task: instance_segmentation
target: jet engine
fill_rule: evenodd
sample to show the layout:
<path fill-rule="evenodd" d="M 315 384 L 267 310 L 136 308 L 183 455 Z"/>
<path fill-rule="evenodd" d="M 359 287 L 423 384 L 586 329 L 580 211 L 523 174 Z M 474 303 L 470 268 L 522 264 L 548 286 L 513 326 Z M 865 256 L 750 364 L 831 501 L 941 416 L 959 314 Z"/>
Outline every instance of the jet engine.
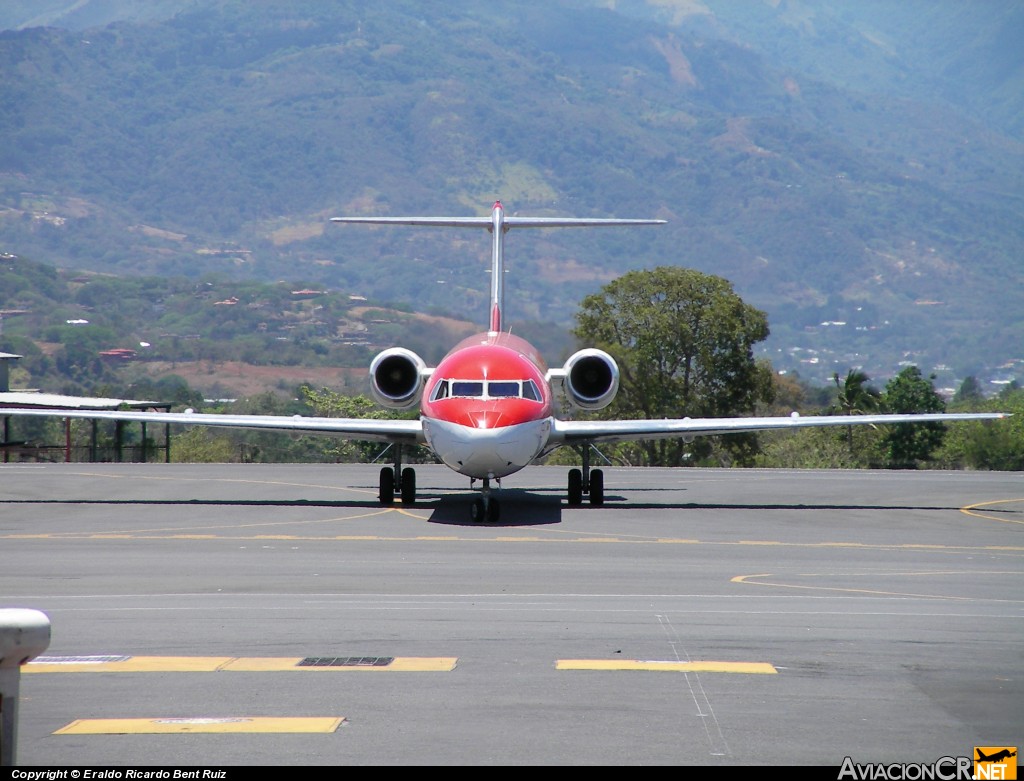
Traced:
<path fill-rule="evenodd" d="M 597 410 L 606 407 L 614 398 L 618 390 L 620 374 L 615 360 L 606 352 L 593 348 L 577 351 L 564 364 L 564 386 L 571 402 L 577 407 L 587 410 Z"/>
<path fill-rule="evenodd" d="M 369 368 L 371 391 L 374 399 L 383 406 L 395 409 L 408 409 L 419 403 L 428 371 L 425 363 L 421 357 L 408 349 L 395 347 L 383 351 L 374 358 Z"/>

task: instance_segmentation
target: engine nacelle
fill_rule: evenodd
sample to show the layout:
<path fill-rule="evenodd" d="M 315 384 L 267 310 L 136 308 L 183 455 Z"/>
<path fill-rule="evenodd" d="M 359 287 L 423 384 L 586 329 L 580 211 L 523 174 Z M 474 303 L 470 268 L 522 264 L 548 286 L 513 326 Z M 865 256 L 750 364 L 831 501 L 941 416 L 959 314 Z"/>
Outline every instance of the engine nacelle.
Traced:
<path fill-rule="evenodd" d="M 620 376 L 619 369 L 614 359 L 604 351 L 593 348 L 587 348 L 574 353 L 564 364 L 564 386 L 571 402 L 577 407 L 587 410 L 597 410 L 606 407 L 614 398 L 618 390 Z"/>
<path fill-rule="evenodd" d="M 422 358 L 408 349 L 395 347 L 383 351 L 374 358 L 369 369 L 371 392 L 376 401 L 386 407 L 396 409 L 408 409 L 419 403 L 427 375 L 427 367 Z"/>

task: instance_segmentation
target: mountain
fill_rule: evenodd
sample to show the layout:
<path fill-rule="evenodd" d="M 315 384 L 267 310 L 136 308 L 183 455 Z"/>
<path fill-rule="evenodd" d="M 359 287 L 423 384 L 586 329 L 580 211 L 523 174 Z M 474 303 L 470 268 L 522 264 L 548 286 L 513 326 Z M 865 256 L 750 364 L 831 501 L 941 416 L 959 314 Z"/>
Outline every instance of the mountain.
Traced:
<path fill-rule="evenodd" d="M 727 277 L 744 299 L 767 312 L 772 334 L 763 351 L 776 368 L 821 383 L 858 366 L 880 383 L 911 362 L 950 387 L 968 374 L 996 381 L 1024 374 L 1024 204 L 1024 62 L 1019 55 L 1024 9 L 1019 2 L 736 2 L 536 0 L 249 3 L 211 0 L 15 2 L 0 14 L 0 250 L 63 267 L 122 274 L 200 277 L 213 271 L 250 281 L 303 280 L 311 286 L 485 322 L 487 237 L 461 231 L 330 225 L 330 215 L 485 214 L 496 198 L 512 212 L 570 216 L 662 217 L 670 223 L 659 228 L 540 232 L 509 237 L 508 308 L 515 328 L 543 320 L 569 326 L 579 299 L 625 271 L 670 263 Z"/>

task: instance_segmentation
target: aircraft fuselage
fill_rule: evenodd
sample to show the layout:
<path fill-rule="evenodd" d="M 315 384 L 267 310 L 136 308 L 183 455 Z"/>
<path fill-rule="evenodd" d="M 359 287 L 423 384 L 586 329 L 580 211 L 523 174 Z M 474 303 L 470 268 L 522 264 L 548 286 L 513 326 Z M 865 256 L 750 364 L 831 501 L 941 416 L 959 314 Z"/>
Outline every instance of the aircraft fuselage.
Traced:
<path fill-rule="evenodd" d="M 505 332 L 484 332 L 463 340 L 440 361 L 425 385 L 421 405 L 421 418 L 427 444 L 440 460 L 455 471 L 475 479 L 500 478 L 517 472 L 533 461 L 545 449 L 551 429 L 553 410 L 552 393 L 546 378 L 546 367 L 536 350 L 525 340 Z"/>

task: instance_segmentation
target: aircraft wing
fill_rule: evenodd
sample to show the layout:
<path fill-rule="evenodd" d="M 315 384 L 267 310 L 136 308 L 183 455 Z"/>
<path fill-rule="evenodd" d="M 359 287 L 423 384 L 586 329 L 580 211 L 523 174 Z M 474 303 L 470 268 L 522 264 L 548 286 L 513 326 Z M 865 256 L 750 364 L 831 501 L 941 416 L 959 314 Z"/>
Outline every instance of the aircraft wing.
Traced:
<path fill-rule="evenodd" d="M 990 420 L 1008 417 L 1008 413 L 949 413 L 881 414 L 821 416 L 804 416 L 794 413 L 789 416 L 718 418 L 649 419 L 600 421 L 578 421 L 554 420 L 549 441 L 552 445 L 588 442 L 610 442 L 663 439 L 810 427 L 936 422 L 946 422 L 960 420 Z"/>
<path fill-rule="evenodd" d="M 408 444 L 421 444 L 425 442 L 422 425 L 419 419 L 411 420 L 315 417 L 293 416 L 213 414 L 188 412 L 176 413 L 133 411 L 105 411 L 17 408 L 0 408 L 0 417 L 12 416 L 23 417 L 54 417 L 105 420 L 251 429 L 314 434 L 331 434 L 358 441 L 378 441 Z"/>

